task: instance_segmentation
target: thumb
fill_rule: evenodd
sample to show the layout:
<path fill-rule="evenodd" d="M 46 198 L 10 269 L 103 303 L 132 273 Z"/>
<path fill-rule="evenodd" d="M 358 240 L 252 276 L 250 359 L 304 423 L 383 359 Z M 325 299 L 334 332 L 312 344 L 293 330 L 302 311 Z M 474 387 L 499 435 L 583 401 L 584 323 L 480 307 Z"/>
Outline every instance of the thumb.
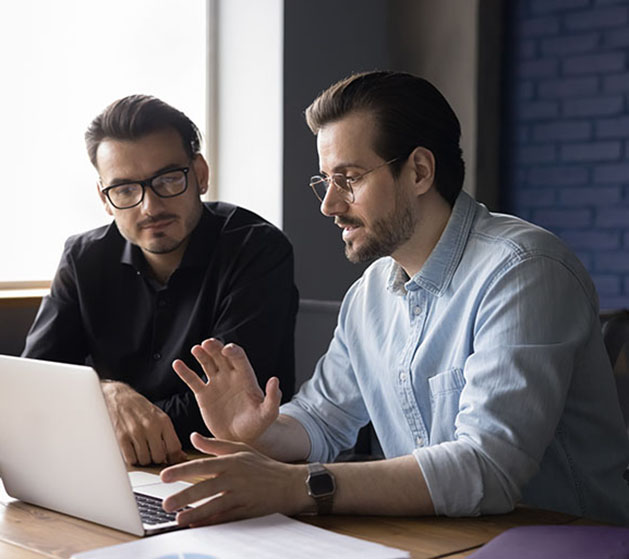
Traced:
<path fill-rule="evenodd" d="M 282 393 L 279 387 L 279 379 L 276 377 L 272 377 L 267 381 L 265 397 L 262 404 L 262 411 L 266 421 L 275 420 L 279 414 L 279 408 L 281 401 Z"/>
<path fill-rule="evenodd" d="M 247 449 L 247 445 L 241 443 L 208 437 L 203 436 L 195 432 L 190 435 L 191 442 L 196 449 L 204 453 L 217 456 L 235 453 Z"/>

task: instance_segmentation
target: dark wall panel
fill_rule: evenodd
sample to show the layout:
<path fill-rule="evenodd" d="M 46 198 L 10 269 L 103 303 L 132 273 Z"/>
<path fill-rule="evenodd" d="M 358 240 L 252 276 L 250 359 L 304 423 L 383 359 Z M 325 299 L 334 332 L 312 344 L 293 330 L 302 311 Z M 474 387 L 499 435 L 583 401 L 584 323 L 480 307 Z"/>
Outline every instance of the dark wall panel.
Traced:
<path fill-rule="evenodd" d="M 387 68 L 389 59 L 387 28 L 388 4 L 386 0 L 288 0 L 285 4 L 284 103 L 284 229 L 294 245 L 296 265 L 296 279 L 302 298 L 340 300 L 349 286 L 364 271 L 364 266 L 350 264 L 345 259 L 340 229 L 319 212 L 319 204 L 308 186 L 308 178 L 319 170 L 315 139 L 305 123 L 304 111 L 317 94 L 331 84 L 353 72 Z"/>

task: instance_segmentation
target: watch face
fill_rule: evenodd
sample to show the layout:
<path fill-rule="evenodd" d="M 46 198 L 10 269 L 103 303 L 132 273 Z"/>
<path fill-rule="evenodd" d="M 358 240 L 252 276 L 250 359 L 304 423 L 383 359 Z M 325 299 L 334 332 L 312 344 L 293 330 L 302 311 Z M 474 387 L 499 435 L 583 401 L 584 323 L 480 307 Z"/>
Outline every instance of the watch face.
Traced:
<path fill-rule="evenodd" d="M 335 489 L 333 480 L 329 474 L 325 473 L 320 473 L 316 474 L 312 474 L 309 478 L 308 482 L 311 493 L 315 496 L 320 496 L 329 494 L 333 493 L 334 489 Z"/>

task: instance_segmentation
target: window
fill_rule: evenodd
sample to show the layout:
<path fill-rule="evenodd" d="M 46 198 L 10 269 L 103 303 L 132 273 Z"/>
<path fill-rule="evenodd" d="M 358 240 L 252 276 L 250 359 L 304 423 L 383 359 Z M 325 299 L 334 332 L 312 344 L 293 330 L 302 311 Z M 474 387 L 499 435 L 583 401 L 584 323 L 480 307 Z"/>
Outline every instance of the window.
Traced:
<path fill-rule="evenodd" d="M 3 87 L 0 109 L 2 162 L 0 190 L 0 284 L 52 279 L 65 239 L 71 235 L 109 222 L 96 193 L 96 173 L 89 162 L 83 140 L 84 131 L 92 119 L 113 100 L 134 93 L 152 94 L 182 110 L 196 123 L 205 136 L 208 14 L 205 0 L 55 0 L 23 0 L 0 3 L 0 57 Z"/>

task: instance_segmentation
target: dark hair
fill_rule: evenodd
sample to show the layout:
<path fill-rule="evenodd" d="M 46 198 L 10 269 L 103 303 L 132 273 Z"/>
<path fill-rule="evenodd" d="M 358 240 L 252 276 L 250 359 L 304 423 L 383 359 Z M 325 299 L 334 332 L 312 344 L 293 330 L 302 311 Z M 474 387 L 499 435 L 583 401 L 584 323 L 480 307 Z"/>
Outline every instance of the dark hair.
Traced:
<path fill-rule="evenodd" d="M 325 124 L 337 121 L 355 111 L 368 111 L 375 116 L 378 130 L 374 151 L 385 160 L 401 157 L 400 161 L 390 165 L 394 176 L 398 177 L 405 158 L 418 146 L 428 149 L 433 153 L 436 163 L 435 180 L 437 190 L 449 204 L 453 205 L 462 187 L 464 175 L 464 164 L 460 147 L 460 124 L 454 112 L 442 94 L 428 81 L 410 74 L 388 71 L 378 71 L 356 74 L 337 82 L 321 93 L 306 110 L 306 119 L 309 127 L 316 135 Z"/>
<path fill-rule="evenodd" d="M 110 138 L 118 140 L 135 140 L 147 134 L 169 128 L 175 129 L 180 135 L 184 149 L 190 158 L 200 153 L 201 137 L 199 129 L 185 114 L 157 98 L 146 95 L 131 95 L 113 102 L 91 122 L 85 134 L 85 140 L 88 153 L 91 162 L 96 168 L 96 155 L 98 147 L 105 138 Z"/>

